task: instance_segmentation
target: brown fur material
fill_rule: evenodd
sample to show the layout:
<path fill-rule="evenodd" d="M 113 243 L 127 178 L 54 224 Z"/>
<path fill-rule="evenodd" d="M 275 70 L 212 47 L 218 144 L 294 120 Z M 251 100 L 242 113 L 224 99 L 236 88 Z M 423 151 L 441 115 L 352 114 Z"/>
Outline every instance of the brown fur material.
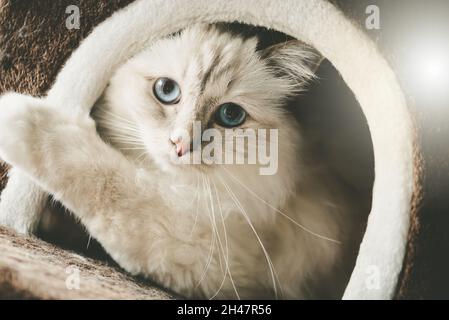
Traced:
<path fill-rule="evenodd" d="M 0 227 L 0 249 L 2 253 L 0 261 L 0 299 L 148 299 L 171 299 L 171 296 L 143 281 L 137 281 L 116 268 L 59 248 L 35 238 L 29 238 L 20 236 L 10 230 Z M 76 285 L 77 281 L 66 280 L 69 276 L 74 274 L 72 269 L 76 267 L 79 271 L 79 289 L 70 285 Z"/>

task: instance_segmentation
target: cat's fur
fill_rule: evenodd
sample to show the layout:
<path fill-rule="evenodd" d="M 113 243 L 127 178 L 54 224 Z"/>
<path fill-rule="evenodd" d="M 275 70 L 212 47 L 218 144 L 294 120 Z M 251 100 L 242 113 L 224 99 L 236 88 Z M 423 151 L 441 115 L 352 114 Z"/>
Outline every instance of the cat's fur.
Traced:
<path fill-rule="evenodd" d="M 0 157 L 28 173 L 45 189 L 77 215 L 90 232 L 122 267 L 134 274 L 142 274 L 185 296 L 209 298 L 336 298 L 341 295 L 357 241 L 355 224 L 359 213 L 345 194 L 344 188 L 311 153 L 299 126 L 287 110 L 290 100 L 313 75 L 313 68 L 321 58 L 298 40 L 259 50 L 256 38 L 239 37 L 214 27 L 200 25 L 189 28 L 178 34 L 159 41 L 126 63 L 116 72 L 104 94 L 93 110 L 92 117 L 67 115 L 30 98 L 28 103 L 19 102 L 14 94 L 1 99 L 0 128 Z M 249 116 L 243 128 L 274 128 L 279 130 L 279 168 L 274 176 L 261 176 L 256 165 L 174 165 L 169 159 L 174 150 L 169 137 L 177 128 L 189 131 L 195 119 L 223 131 L 211 118 L 212 110 L 224 102 L 234 102 L 245 108 Z M 164 106 L 156 100 L 152 91 L 154 80 L 160 77 L 168 77 L 176 80 L 182 88 L 182 99 L 177 105 Z"/>

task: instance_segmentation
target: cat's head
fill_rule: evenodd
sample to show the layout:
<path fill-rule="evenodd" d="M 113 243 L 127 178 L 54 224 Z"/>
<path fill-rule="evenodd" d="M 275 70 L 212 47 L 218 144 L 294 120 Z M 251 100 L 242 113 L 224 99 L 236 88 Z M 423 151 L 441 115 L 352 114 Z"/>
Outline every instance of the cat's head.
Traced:
<path fill-rule="evenodd" d="M 232 153 L 235 162 L 238 152 L 247 160 L 253 150 L 245 142 L 245 150 L 237 150 L 237 142 L 230 150 L 224 144 L 237 136 L 247 136 L 248 130 L 266 129 L 266 140 L 272 136 L 268 129 L 278 129 L 279 166 L 293 168 L 292 163 L 297 160 L 296 156 L 301 140 L 296 123 L 286 110 L 288 100 L 302 90 L 306 82 L 313 77 L 314 71 L 321 59 L 317 53 L 300 41 L 293 40 L 262 48 L 257 37 L 240 36 L 215 26 L 196 25 L 170 37 L 161 40 L 128 61 L 117 71 L 105 93 L 106 114 L 100 115 L 99 121 L 109 139 L 123 149 L 133 153 L 141 159 L 147 157 L 162 170 L 178 175 L 198 169 L 204 172 L 219 170 L 222 165 L 215 161 L 211 163 L 210 159 L 216 160 L 220 156 L 224 163 L 226 154 Z M 199 126 L 202 134 L 207 128 L 222 134 L 222 140 L 209 137 L 212 144 L 193 133 Z M 241 165 L 241 171 L 253 172 L 250 168 L 259 168 L 268 164 L 260 164 L 257 159 L 255 165 Z M 214 146 L 221 145 L 223 153 L 219 155 Z M 206 152 L 210 155 L 209 161 L 204 161 Z M 256 140 L 261 142 L 265 138 L 257 135 Z"/>

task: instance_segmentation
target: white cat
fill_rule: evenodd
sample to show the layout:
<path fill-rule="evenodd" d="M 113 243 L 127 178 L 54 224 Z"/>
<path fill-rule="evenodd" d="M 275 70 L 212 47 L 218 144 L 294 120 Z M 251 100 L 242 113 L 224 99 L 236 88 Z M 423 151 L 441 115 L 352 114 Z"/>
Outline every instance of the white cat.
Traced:
<path fill-rule="evenodd" d="M 303 89 L 321 58 L 314 51 L 298 41 L 289 41 L 259 51 L 257 38 L 237 36 L 214 26 L 199 25 L 157 42 L 119 68 L 91 115 L 70 116 L 60 107 L 47 106 L 39 100 L 7 93 L 0 101 L 0 157 L 28 174 L 42 187 L 72 211 L 118 263 L 129 272 L 146 276 L 184 296 L 206 298 L 337 298 L 341 295 L 358 242 L 356 222 L 359 214 L 345 194 L 343 187 L 311 153 L 296 121 L 287 110 L 291 98 Z M 200 151 L 194 148 L 191 134 L 194 121 L 200 121 L 203 129 L 214 128 L 222 132 L 226 129 L 277 129 L 279 159 L 276 175 L 260 175 L 258 164 L 186 164 L 191 156 Z M 182 164 L 175 164 L 171 158 L 179 158 Z"/>

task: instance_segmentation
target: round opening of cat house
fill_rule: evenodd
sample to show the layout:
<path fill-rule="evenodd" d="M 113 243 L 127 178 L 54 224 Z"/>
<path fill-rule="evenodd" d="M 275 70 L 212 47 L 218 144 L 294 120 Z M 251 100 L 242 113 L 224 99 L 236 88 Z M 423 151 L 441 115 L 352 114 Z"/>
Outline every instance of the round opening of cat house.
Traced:
<path fill-rule="evenodd" d="M 332 5 L 325 0 L 272 2 L 268 1 L 218 1 L 193 0 L 181 7 L 177 1 L 136 1 L 99 25 L 74 53 L 60 73 L 47 98 L 50 103 L 63 106 L 77 114 L 91 109 L 105 92 L 114 88 L 108 85 L 122 66 L 131 63 L 130 70 L 136 70 L 132 60 L 158 40 L 169 35 L 175 43 L 181 29 L 200 23 L 232 23 L 236 21 L 250 25 L 273 29 L 303 43 L 292 50 L 283 46 L 264 46 L 257 59 L 251 59 L 251 50 L 256 44 L 243 37 L 239 45 L 225 47 L 236 39 L 226 36 L 220 55 L 210 51 L 196 52 L 195 62 L 184 68 L 184 76 L 190 77 L 190 89 L 185 89 L 179 75 L 157 74 L 151 87 L 144 92 L 150 95 L 153 103 L 164 107 L 151 115 L 159 118 L 159 124 L 170 114 L 175 114 L 180 103 L 187 109 L 189 95 L 195 87 L 200 92 L 225 91 L 220 81 L 236 71 L 241 81 L 227 80 L 227 86 L 235 86 L 234 99 L 220 101 L 216 96 L 205 97 L 202 104 L 215 107 L 209 117 L 221 129 L 235 128 L 244 124 L 258 130 L 261 124 L 279 128 L 279 153 L 300 167 L 294 171 L 291 166 L 279 166 L 289 182 L 287 186 L 267 176 L 252 189 L 242 187 L 259 207 L 283 216 L 286 225 L 293 225 L 309 236 L 306 249 L 317 245 L 327 250 L 327 264 L 337 252 L 348 253 L 349 271 L 343 272 L 341 290 L 344 298 L 392 298 L 402 266 L 408 228 L 413 188 L 413 139 L 411 119 L 402 92 L 392 71 L 372 42 Z M 293 185 L 299 185 L 303 193 L 288 203 L 292 209 L 304 204 L 315 214 L 299 221 L 259 194 L 270 185 L 278 190 L 285 191 L 276 203 L 284 201 Z M 182 144 L 183 134 L 175 133 L 162 142 L 170 140 L 176 157 L 182 158 L 190 147 Z M 185 56 L 180 56 L 188 47 L 180 47 L 168 57 L 173 61 L 166 67 L 177 70 Z M 286 89 L 304 79 L 300 92 L 286 96 Z M 232 188 L 224 184 L 224 189 L 241 210 L 242 205 Z M 311 48 L 324 58 L 318 69 L 314 67 Z M 267 261 L 273 282 L 277 281 L 272 267 L 276 264 L 268 258 L 265 247 L 263 257 Z M 375 270 L 377 286 L 367 286 L 367 279 Z M 232 56 L 232 48 L 242 50 L 241 61 Z M 352 239 L 353 249 L 343 250 L 345 239 Z M 292 251 L 286 262 L 297 263 L 292 257 L 302 253 Z M 200 64 L 224 67 L 217 70 L 202 68 Z M 379 244 L 389 242 L 389 250 L 379 250 Z M 254 221 L 254 215 L 241 215 L 245 221 Z M 319 271 L 325 273 L 325 265 L 316 260 Z M 202 71 L 202 78 L 196 84 L 193 76 Z M 256 107 L 261 105 L 272 106 L 262 113 Z M 328 219 L 326 212 L 339 213 Z M 296 54 L 297 63 L 292 63 L 291 56 Z M 245 185 L 253 182 L 245 175 Z M 122 75 L 127 79 L 133 79 L 129 73 Z M 197 48 L 207 44 L 205 38 Z M 213 191 L 213 184 L 205 185 Z M 289 148 L 299 153 L 288 153 Z M 348 212 L 360 212 L 351 216 Z M 279 112 L 284 106 L 286 112 Z M 285 130 L 295 127 L 299 130 Z"/>

